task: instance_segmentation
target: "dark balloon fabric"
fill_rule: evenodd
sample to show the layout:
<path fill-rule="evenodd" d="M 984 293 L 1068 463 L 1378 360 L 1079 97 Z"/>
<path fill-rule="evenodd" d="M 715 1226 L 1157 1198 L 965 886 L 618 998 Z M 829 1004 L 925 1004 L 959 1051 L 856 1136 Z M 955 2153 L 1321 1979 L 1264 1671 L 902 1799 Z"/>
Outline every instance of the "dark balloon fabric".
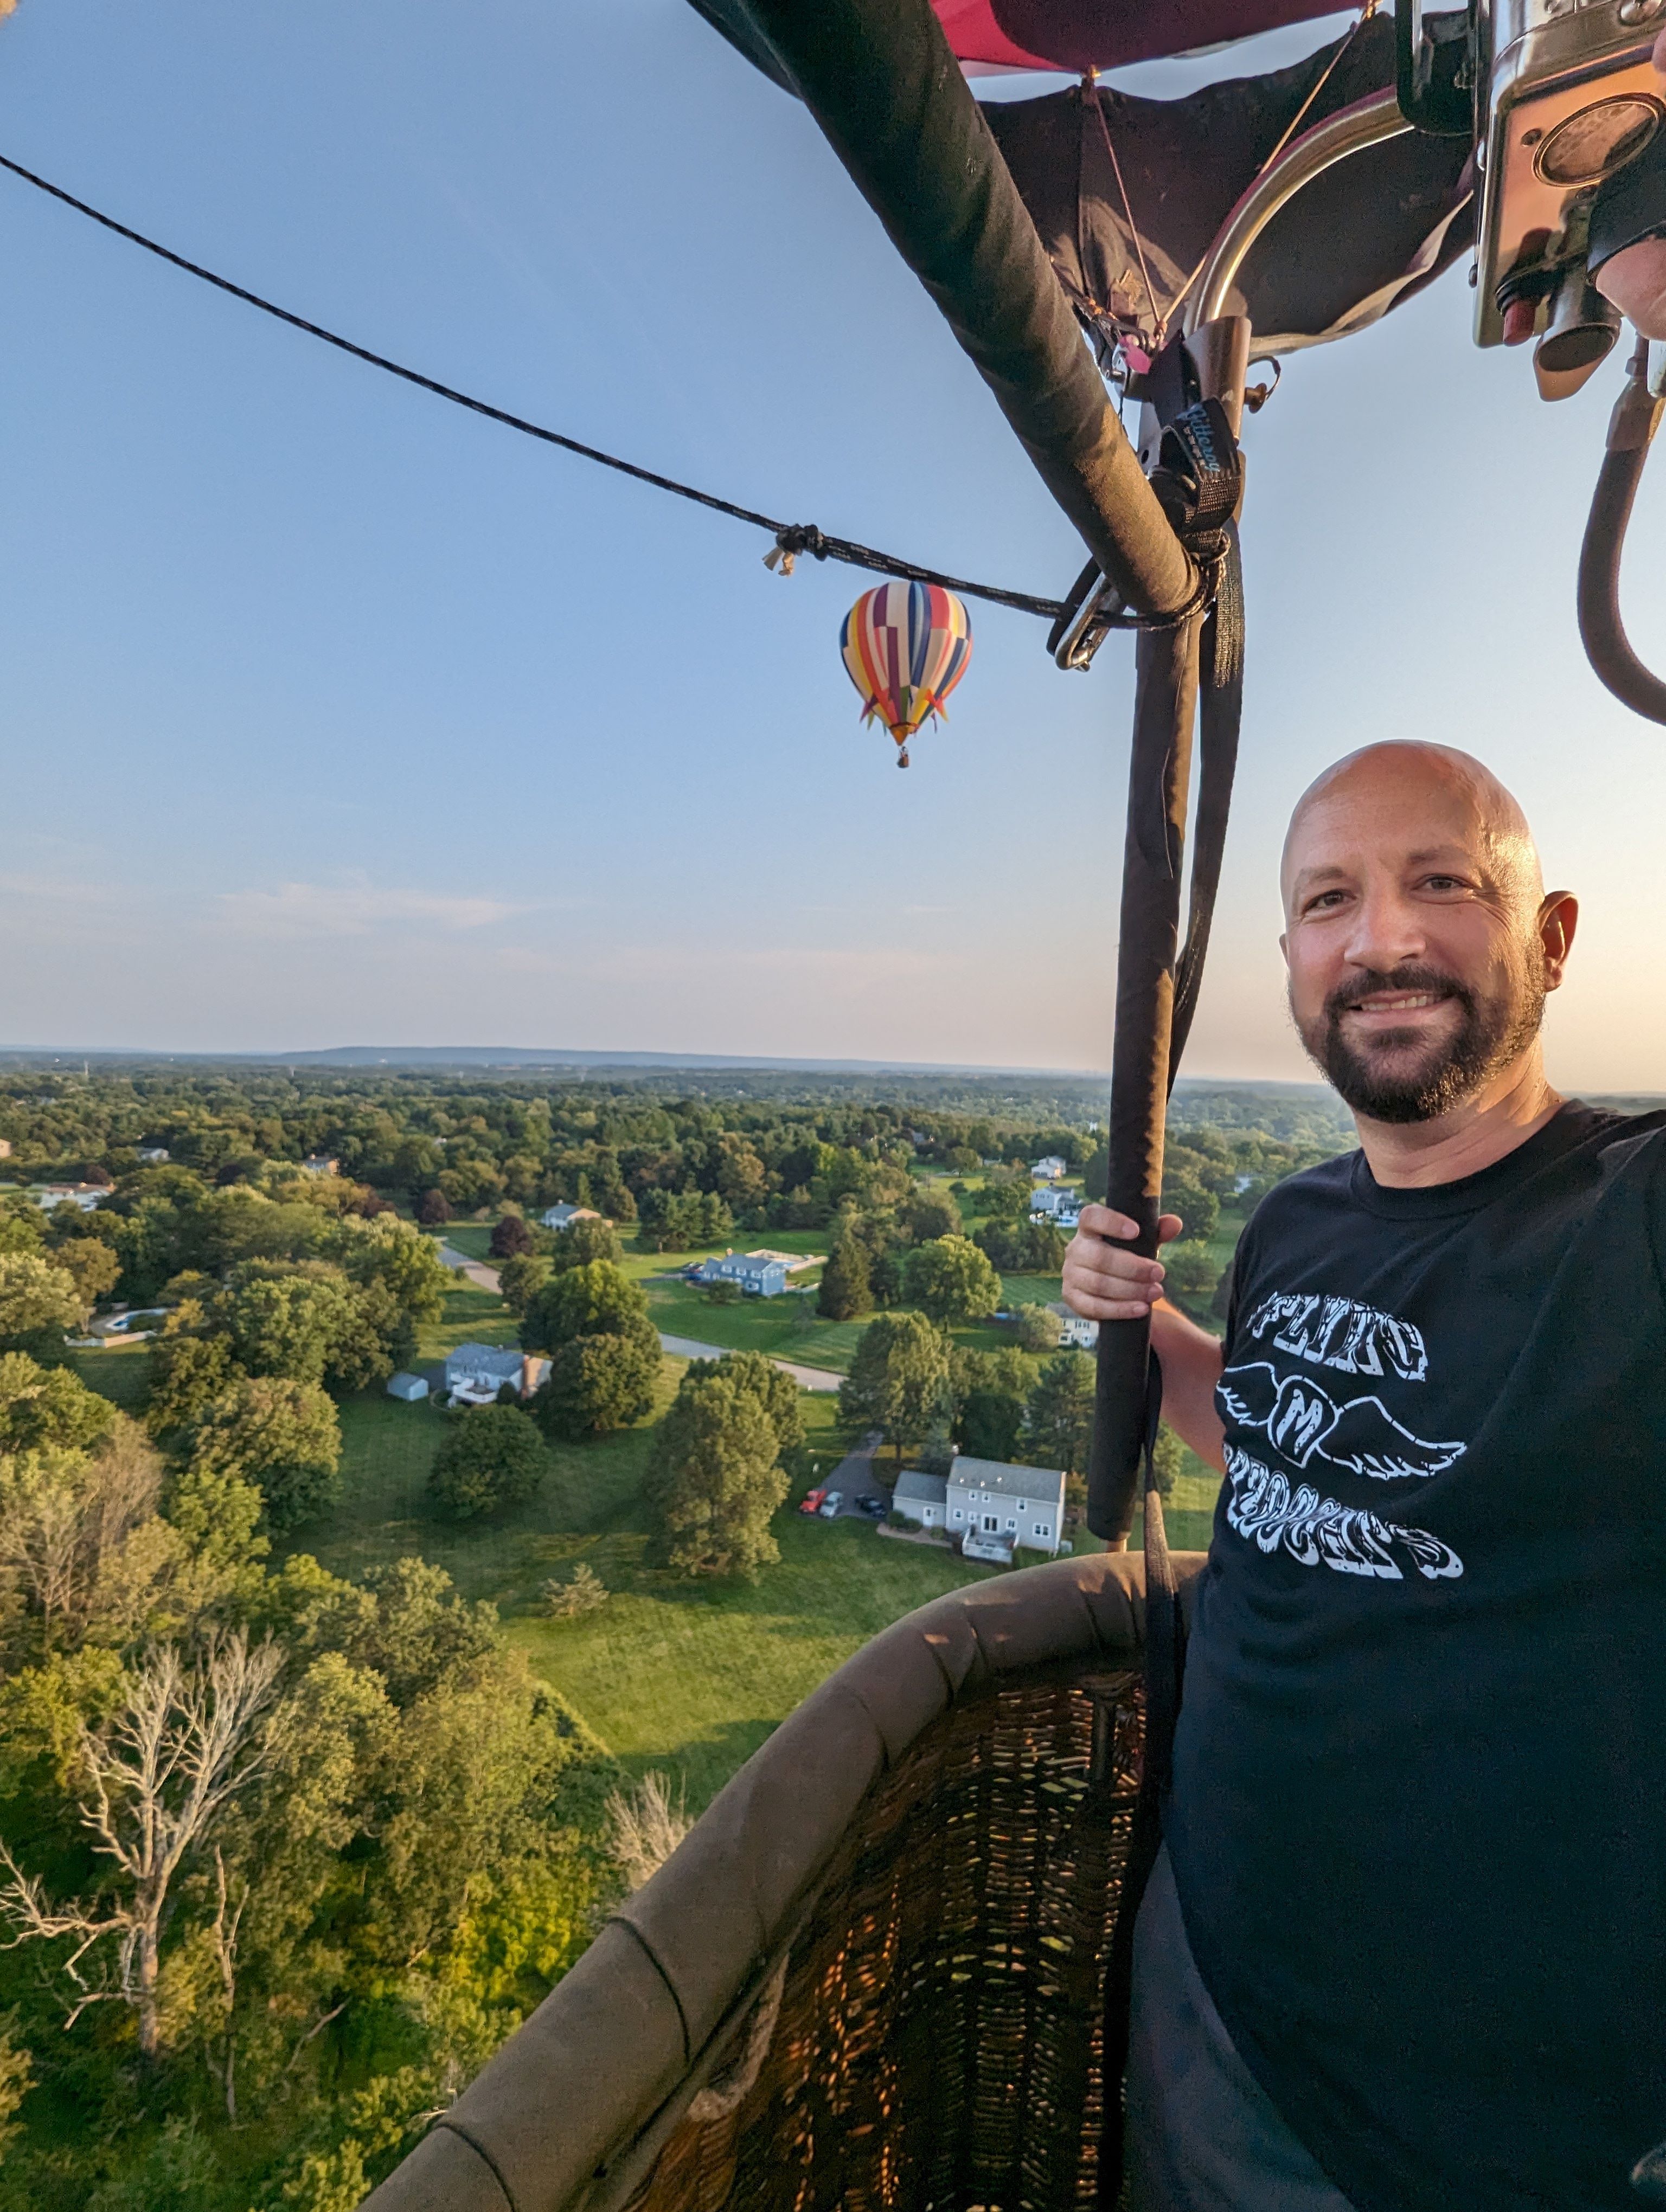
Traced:
<path fill-rule="evenodd" d="M 1394 82 L 1394 25 L 1380 17 L 1293 66 L 1259 76 L 1226 78 L 1177 100 L 1143 100 L 1103 86 L 985 105 L 982 112 L 1079 318 L 1104 334 L 1136 337 L 1149 348 L 1173 323 L 1176 309 L 1231 210 L 1299 115 L 1303 130 Z M 1474 244 L 1467 141 L 1407 134 L 1352 156 L 1313 181 L 1262 235 L 1242 275 L 1243 304 L 1264 351 L 1284 352 L 1360 330 L 1440 274 Z M 1000 59 L 993 40 L 975 28 L 1000 16 L 1006 33 L 1031 38 L 1041 20 L 1057 27 L 1044 51 L 1073 64 L 1085 49 L 1067 46 L 1065 27 L 1100 25 L 1099 65 L 1195 43 L 1194 22 L 1213 27 L 1195 36 L 1227 37 L 1322 12 L 1312 7 L 1223 7 L 1218 0 L 1191 0 L 1190 8 L 1123 11 L 1028 0 L 935 0 L 952 49 L 968 64 Z M 697 9 L 759 68 L 790 91 L 792 79 L 756 19 L 736 0 L 692 0 Z M 1336 64 L 1304 114 L 1302 108 L 1334 60 Z"/>
<path fill-rule="evenodd" d="M 984 113 L 1071 301 L 1085 322 L 1113 324 L 1150 342 L 1171 316 L 1232 208 L 1299 114 L 1344 42 L 1337 41 L 1294 66 L 1261 76 L 1224 79 L 1182 99 L 1159 101 L 1085 86 L 1029 100 L 987 104 Z M 1241 284 L 1258 345 L 1285 351 L 1362 327 L 1448 267 L 1473 241 L 1467 142 L 1408 134 L 1357 155 L 1318 178 L 1273 222 L 1252 253 Z M 1394 23 L 1378 17 L 1353 37 L 1301 121 L 1303 130 L 1394 82 Z"/>

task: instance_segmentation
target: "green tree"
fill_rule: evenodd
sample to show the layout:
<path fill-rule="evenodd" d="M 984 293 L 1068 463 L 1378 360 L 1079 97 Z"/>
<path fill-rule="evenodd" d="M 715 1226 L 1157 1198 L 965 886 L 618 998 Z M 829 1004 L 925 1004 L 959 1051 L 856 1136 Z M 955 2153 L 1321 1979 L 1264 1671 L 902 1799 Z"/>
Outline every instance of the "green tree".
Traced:
<path fill-rule="evenodd" d="M 83 1326 L 88 1309 L 72 1278 L 56 1263 L 35 1253 L 0 1251 L 0 1350 L 13 1349 L 53 1357 L 59 1351 L 64 1332 Z"/>
<path fill-rule="evenodd" d="M 724 1376 L 761 1404 L 775 1433 L 778 1456 L 789 1466 L 806 1446 L 806 1431 L 800 1407 L 799 1388 L 793 1377 L 761 1352 L 735 1351 L 714 1360 L 690 1359 L 684 1378 L 699 1380 L 710 1376 Z"/>
<path fill-rule="evenodd" d="M 650 1320 L 646 1295 L 617 1265 L 600 1261 L 585 1263 L 552 1275 L 529 1301 L 520 1335 L 526 1349 L 550 1352 L 580 1336 L 604 1334 L 632 1338 L 658 1351 L 658 1336 Z"/>
<path fill-rule="evenodd" d="M 623 1259 L 623 1249 L 611 1222 L 599 1218 L 575 1220 L 553 1235 L 550 1255 L 551 1267 L 559 1272 L 599 1261 L 618 1266 Z"/>
<path fill-rule="evenodd" d="M 275 1376 L 298 1382 L 320 1384 L 335 1366 L 339 1352 L 356 1334 L 359 1318 L 344 1278 L 336 1270 L 317 1272 L 266 1261 L 239 1263 L 210 1308 L 210 1322 L 227 1337 L 234 1358 L 251 1376 Z"/>
<path fill-rule="evenodd" d="M 151 1387 L 146 1417 L 153 1433 L 162 1437 L 192 1425 L 241 1372 L 227 1337 L 206 1334 L 206 1316 L 199 1303 L 189 1299 L 169 1316 L 161 1334 L 150 1346 Z"/>
<path fill-rule="evenodd" d="M 1018 1343 L 1025 1352 L 1038 1352 L 1057 1350 L 1060 1342 L 1061 1328 L 1060 1317 L 1045 1304 L 1026 1304 L 1017 1307 L 1014 1316 Z"/>
<path fill-rule="evenodd" d="M 879 1430 L 900 1458 L 904 1449 L 925 1438 L 950 1394 L 952 1345 L 948 1337 L 921 1313 L 904 1312 L 878 1316 L 864 1331 L 839 1394 L 840 1418 L 849 1427 Z"/>
<path fill-rule="evenodd" d="M 532 1398 L 532 1413 L 546 1435 L 555 1440 L 575 1441 L 616 1431 L 641 1419 L 652 1410 L 663 1360 L 656 1334 L 587 1334 L 556 1346 L 551 1356 L 550 1372 Z"/>
<path fill-rule="evenodd" d="M 1027 1176 L 1022 1177 L 1009 1177 L 984 1183 L 973 1194 L 973 1210 L 995 1219 L 1022 1221 L 1028 1214 L 1032 1186 Z"/>
<path fill-rule="evenodd" d="M 970 1392 L 963 1401 L 953 1433 L 963 1451 L 970 1456 L 1004 1462 L 1012 1462 L 1018 1449 L 1025 1417 L 1025 1399 L 1012 1392 L 980 1388 Z"/>
<path fill-rule="evenodd" d="M 1194 1237 L 1169 1244 L 1162 1254 L 1167 1291 L 1193 1307 L 1204 1305 L 1216 1287 L 1219 1273 L 1208 1246 Z"/>
<path fill-rule="evenodd" d="M 99 1237 L 77 1235 L 56 1246 L 51 1255 L 53 1264 L 68 1273 L 85 1306 L 89 1310 L 112 1291 L 121 1273 L 121 1261 L 112 1247 Z"/>
<path fill-rule="evenodd" d="M 823 1270 L 818 1294 L 818 1310 L 824 1317 L 840 1321 L 857 1318 L 871 1310 L 873 1303 L 869 1256 L 861 1243 L 848 1236 L 836 1243 Z"/>
<path fill-rule="evenodd" d="M 204 1410 L 191 1436 L 188 1464 L 192 1471 L 247 1481 L 261 1492 L 270 1527 L 280 1533 L 328 1509 L 337 1496 L 341 1437 L 336 1407 L 319 1385 L 278 1376 L 238 1377 Z"/>
<path fill-rule="evenodd" d="M 1067 1474 L 1083 1472 L 1087 1466 L 1092 1425 L 1095 1386 L 1095 1363 L 1081 1352 L 1064 1352 L 1043 1368 L 1031 1395 L 1025 1415 L 1025 1445 L 1031 1463 L 1062 1469 Z"/>
<path fill-rule="evenodd" d="M 23 1353 L 0 1353 L 0 1455 L 37 1449 L 48 1445 L 85 1449 L 112 1431 L 117 1413 L 111 1401 L 86 1388 L 68 1367 L 44 1368 Z"/>
<path fill-rule="evenodd" d="M 552 1261 L 542 1254 L 530 1253 L 516 1255 L 506 1261 L 499 1271 L 501 1297 L 512 1313 L 523 1319 L 531 1303 L 552 1273 Z"/>
<path fill-rule="evenodd" d="M 988 1316 L 1001 1303 L 1001 1281 L 986 1255 L 964 1237 L 952 1234 L 918 1246 L 907 1255 L 903 1266 L 903 1297 L 940 1325 L 964 1322 Z"/>
<path fill-rule="evenodd" d="M 547 1461 L 537 1424 L 519 1407 L 493 1405 L 457 1415 L 435 1456 L 429 1480 L 429 1488 L 438 1506 L 452 1518 L 462 1520 L 529 1500 L 542 1482 Z"/>
<path fill-rule="evenodd" d="M 921 1190 L 908 1206 L 906 1218 L 909 1234 L 916 1244 L 946 1237 L 962 1235 L 962 1218 L 958 1208 L 947 1194 L 933 1188 Z"/>
<path fill-rule="evenodd" d="M 654 1554 L 673 1571 L 686 1575 L 755 1575 L 780 1557 L 769 1522 L 787 1496 L 787 1478 L 778 1464 L 778 1445 L 774 1424 L 757 1396 L 730 1376 L 709 1373 L 684 1380 L 654 1439 L 645 1494 L 654 1524 Z"/>

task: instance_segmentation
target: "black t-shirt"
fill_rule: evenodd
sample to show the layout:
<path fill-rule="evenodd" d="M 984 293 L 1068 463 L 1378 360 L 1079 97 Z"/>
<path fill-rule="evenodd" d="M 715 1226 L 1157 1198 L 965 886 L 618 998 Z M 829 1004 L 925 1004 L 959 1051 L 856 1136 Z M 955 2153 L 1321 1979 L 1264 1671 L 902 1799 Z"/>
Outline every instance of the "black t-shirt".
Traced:
<path fill-rule="evenodd" d="M 1198 1967 L 1237 2046 L 1286 2119 L 1360 2212 L 1528 2212 L 1528 2208 L 1636 2207 L 1628 2171 L 1666 2132 L 1666 1114 L 1626 1117 L 1573 1104 L 1502 1161 L 1461 1182 L 1414 1190 L 1379 1186 L 1357 1152 L 1290 1180 L 1258 1208 L 1239 1247 L 1220 1391 L 1228 1466 L 1189 1647 L 1166 1836 Z"/>

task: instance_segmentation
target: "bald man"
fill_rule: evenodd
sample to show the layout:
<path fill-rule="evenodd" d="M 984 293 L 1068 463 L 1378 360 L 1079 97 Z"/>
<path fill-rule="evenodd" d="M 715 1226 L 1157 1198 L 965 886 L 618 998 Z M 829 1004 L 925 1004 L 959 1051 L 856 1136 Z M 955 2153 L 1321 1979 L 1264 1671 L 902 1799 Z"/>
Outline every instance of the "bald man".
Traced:
<path fill-rule="evenodd" d="M 1064 1268 L 1070 1305 L 1100 1322 L 1150 1312 L 1170 1424 L 1225 1478 L 1190 1641 L 1164 1850 L 1138 1920 L 1128 2104 L 1134 2203 L 1146 2212 L 1504 2212 L 1639 2205 L 1666 2110 L 1666 1115 L 1622 1116 L 1560 1098 L 1545 1079 L 1539 1035 L 1545 994 L 1561 984 L 1578 916 L 1569 893 L 1546 892 L 1522 810 L 1482 764 L 1444 746 L 1375 745 L 1322 775 L 1295 810 L 1281 868 L 1291 1010 L 1305 1048 L 1354 1113 L 1359 1150 L 1282 1183 L 1258 1207 L 1240 1243 L 1224 1343 L 1163 1300 L 1161 1265 L 1125 1249 L 1134 1224 L 1103 1207 L 1086 1208 Z"/>

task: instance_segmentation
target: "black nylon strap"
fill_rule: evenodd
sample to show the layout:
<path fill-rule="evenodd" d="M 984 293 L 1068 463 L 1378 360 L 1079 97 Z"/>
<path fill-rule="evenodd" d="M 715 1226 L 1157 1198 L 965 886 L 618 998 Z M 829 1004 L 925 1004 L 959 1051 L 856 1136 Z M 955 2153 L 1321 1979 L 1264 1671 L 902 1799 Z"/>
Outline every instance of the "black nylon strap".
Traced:
<path fill-rule="evenodd" d="M 1236 523 L 1229 520 L 1225 527 L 1225 548 L 1219 568 L 1218 586 L 1203 639 L 1200 681 L 1198 795 L 1186 939 L 1177 965 L 1169 1062 L 1169 1084 L 1171 1091 L 1195 1012 L 1223 861 L 1240 736 L 1244 662 L 1244 610 L 1241 556 Z"/>
<path fill-rule="evenodd" d="M 1144 1750 L 1140 1779 L 1106 1972 L 1103 2041 L 1104 2112 L 1096 2182 L 1097 2212 L 1116 2212 L 1123 2175 L 1125 2129 L 1121 2089 L 1127 2066 L 1130 2024 L 1134 1933 L 1139 1909 L 1162 1841 L 1162 1807 L 1171 1785 L 1173 1747 L 1185 1661 L 1183 1626 L 1153 1457 L 1162 1404 L 1161 1364 L 1154 1352 L 1150 1357 L 1144 1458 L 1145 1656 Z"/>

